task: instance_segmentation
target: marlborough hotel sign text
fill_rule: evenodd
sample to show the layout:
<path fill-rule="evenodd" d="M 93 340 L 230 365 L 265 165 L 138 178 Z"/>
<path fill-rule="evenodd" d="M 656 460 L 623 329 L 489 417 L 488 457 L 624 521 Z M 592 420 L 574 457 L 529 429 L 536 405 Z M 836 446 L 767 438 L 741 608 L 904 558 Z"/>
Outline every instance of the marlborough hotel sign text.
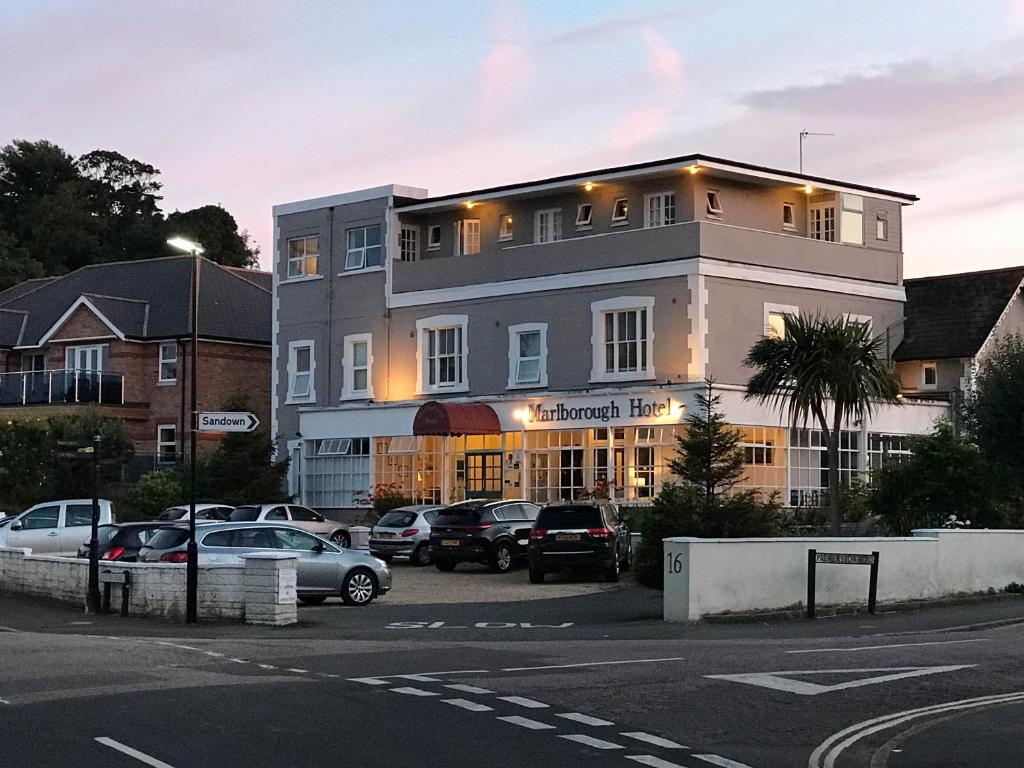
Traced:
<path fill-rule="evenodd" d="M 682 400 L 669 394 L 656 393 L 647 395 L 617 395 L 602 397 L 589 397 L 554 399 L 528 403 L 516 409 L 513 414 L 514 418 L 528 428 L 582 427 L 600 425 L 655 424 L 659 423 L 672 424 L 681 422 L 685 414 L 685 407 Z"/>

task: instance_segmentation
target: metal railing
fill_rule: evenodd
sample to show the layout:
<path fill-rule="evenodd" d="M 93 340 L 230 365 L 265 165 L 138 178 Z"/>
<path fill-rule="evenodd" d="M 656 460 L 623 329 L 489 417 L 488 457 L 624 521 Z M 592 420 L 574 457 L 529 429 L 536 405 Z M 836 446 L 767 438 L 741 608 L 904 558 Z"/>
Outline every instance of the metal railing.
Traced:
<path fill-rule="evenodd" d="M 85 369 L 59 369 L 0 374 L 0 406 L 24 406 L 58 404 L 103 404 L 120 405 L 124 403 L 124 375 Z"/>

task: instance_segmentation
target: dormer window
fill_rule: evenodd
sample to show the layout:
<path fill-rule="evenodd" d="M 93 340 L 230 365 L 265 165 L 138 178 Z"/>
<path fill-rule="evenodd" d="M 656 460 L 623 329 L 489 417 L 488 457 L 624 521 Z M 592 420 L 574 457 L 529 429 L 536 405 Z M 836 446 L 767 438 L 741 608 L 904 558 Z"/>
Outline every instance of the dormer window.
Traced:
<path fill-rule="evenodd" d="M 619 198 L 614 201 L 611 221 L 613 226 L 627 224 L 629 207 L 627 198 Z"/>
<path fill-rule="evenodd" d="M 582 203 L 578 205 L 576 221 L 576 227 L 579 229 L 589 229 L 592 225 L 592 217 L 593 207 L 591 203 Z"/>
<path fill-rule="evenodd" d="M 706 190 L 706 213 L 708 217 L 715 218 L 721 218 L 723 211 L 718 191 L 713 190 Z"/>

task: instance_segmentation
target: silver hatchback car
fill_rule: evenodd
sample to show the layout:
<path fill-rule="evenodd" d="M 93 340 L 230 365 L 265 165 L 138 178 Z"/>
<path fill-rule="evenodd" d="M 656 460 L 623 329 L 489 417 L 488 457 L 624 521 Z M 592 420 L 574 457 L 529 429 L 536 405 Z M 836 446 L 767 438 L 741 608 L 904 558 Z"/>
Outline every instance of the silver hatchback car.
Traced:
<path fill-rule="evenodd" d="M 371 531 L 369 542 L 369 549 L 373 555 L 387 562 L 396 556 L 408 557 L 414 565 L 425 566 L 431 563 L 429 540 L 432 524 L 436 518 L 437 511 L 444 508 L 444 505 L 411 505 L 398 508 L 384 514 Z"/>
<path fill-rule="evenodd" d="M 330 596 L 340 596 L 347 605 L 365 605 L 391 589 L 391 574 L 387 564 L 366 552 L 343 548 L 323 538 L 286 524 L 225 522 L 221 523 L 207 523 L 197 530 L 198 559 L 200 564 L 241 564 L 245 553 L 268 551 L 285 551 L 297 556 L 297 595 L 300 602 L 307 604 L 321 604 Z M 161 529 L 152 536 L 140 552 L 139 561 L 185 563 L 189 527 L 178 524 Z"/>

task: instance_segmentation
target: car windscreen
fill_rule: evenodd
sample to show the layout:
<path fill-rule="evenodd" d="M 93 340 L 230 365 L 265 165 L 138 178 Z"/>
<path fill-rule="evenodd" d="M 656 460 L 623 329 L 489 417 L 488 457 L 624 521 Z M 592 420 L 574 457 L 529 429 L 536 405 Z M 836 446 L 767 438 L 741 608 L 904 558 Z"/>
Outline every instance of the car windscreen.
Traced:
<path fill-rule="evenodd" d="M 449 526 L 476 525 L 480 524 L 482 514 L 482 510 L 478 509 L 456 508 L 450 508 L 438 512 L 436 521 L 432 524 L 438 526 Z"/>
<path fill-rule="evenodd" d="M 171 549 L 180 546 L 188 541 L 189 535 L 189 530 L 182 528 L 165 528 L 157 531 L 148 541 L 145 546 L 155 549 Z"/>
<path fill-rule="evenodd" d="M 599 508 L 595 507 L 573 506 L 575 507 L 550 507 L 541 509 L 536 522 L 536 528 L 541 529 L 579 529 L 604 527 Z"/>
<path fill-rule="evenodd" d="M 377 524 L 380 527 L 407 528 L 413 525 L 417 517 L 417 513 L 408 511 L 393 511 L 384 515 Z"/>
<path fill-rule="evenodd" d="M 258 520 L 260 513 L 260 508 L 255 506 L 242 506 L 233 510 L 227 518 L 233 522 L 249 522 Z"/>
<path fill-rule="evenodd" d="M 172 521 L 180 519 L 186 516 L 187 511 L 179 508 L 169 508 L 159 514 L 156 519 L 164 521 Z"/>

